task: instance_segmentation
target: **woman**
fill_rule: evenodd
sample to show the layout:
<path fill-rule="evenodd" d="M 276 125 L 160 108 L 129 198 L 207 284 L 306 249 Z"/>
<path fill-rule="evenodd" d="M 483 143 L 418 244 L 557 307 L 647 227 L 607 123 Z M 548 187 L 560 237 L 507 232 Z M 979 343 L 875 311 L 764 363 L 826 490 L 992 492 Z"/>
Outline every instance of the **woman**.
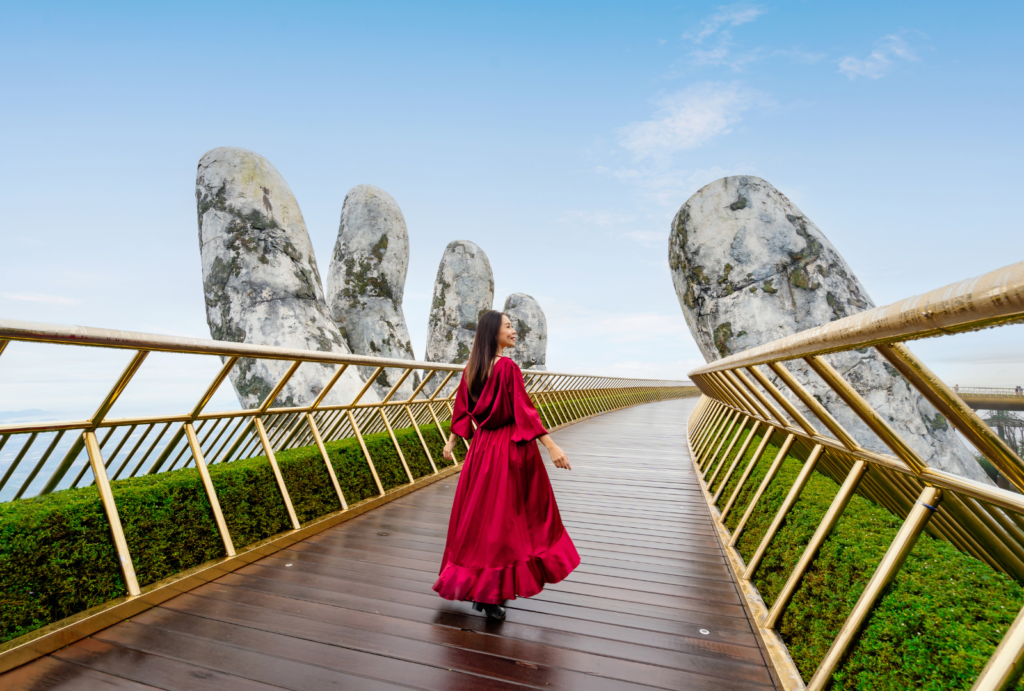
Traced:
<path fill-rule="evenodd" d="M 498 621 L 505 619 L 505 600 L 537 595 L 545 584 L 562 581 L 581 561 L 561 522 L 552 489 L 535 441 L 540 438 L 556 467 L 572 470 L 564 452 L 551 440 L 527 394 L 519 367 L 500 352 L 515 345 L 516 335 L 508 316 L 491 309 L 480 318 L 472 351 L 456 394 L 450 437 L 442 453 L 450 461 L 457 438 L 473 439 L 460 475 L 450 518 L 446 545 L 439 576 L 433 587 L 444 599 L 473 601 L 475 609 Z"/>

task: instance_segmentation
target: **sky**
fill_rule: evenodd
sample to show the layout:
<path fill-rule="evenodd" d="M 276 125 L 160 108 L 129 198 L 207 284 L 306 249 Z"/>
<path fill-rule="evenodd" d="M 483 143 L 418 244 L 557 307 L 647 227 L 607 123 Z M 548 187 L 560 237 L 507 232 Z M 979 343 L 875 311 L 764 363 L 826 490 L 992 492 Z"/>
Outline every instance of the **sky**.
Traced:
<path fill-rule="evenodd" d="M 760 175 L 790 197 L 847 259 L 877 305 L 888 303 L 1019 261 L 1024 257 L 1024 234 L 1012 210 L 1020 196 L 1023 4 L 1017 3 L 909 2 L 715 4 L 642 2 L 447 3 L 185 2 L 173 3 L 4 3 L 0 8 L 0 198 L 4 212 L 0 258 L 0 318 L 207 337 L 194 192 L 196 163 L 205 152 L 220 145 L 244 147 L 266 156 L 287 180 L 302 209 L 322 274 L 326 276 L 345 193 L 356 184 L 375 184 L 395 197 L 407 221 L 412 251 L 403 305 L 417 357 L 423 357 L 431 290 L 443 249 L 450 240 L 469 239 L 485 249 L 494 271 L 498 309 L 513 291 L 535 295 L 548 316 L 550 370 L 677 379 L 703 362 L 682 316 L 666 262 L 670 218 L 701 186 L 727 175 Z M 128 359 L 126 354 L 15 344 L 0 359 L 0 411 L 51 407 L 56 392 L 88 409 Z M 1013 386 L 1024 381 L 1018 326 L 923 342 L 911 346 L 947 381 L 965 386 Z M 139 376 L 174 400 L 192 400 L 217 367 L 208 357 L 185 368 L 154 355 Z"/>

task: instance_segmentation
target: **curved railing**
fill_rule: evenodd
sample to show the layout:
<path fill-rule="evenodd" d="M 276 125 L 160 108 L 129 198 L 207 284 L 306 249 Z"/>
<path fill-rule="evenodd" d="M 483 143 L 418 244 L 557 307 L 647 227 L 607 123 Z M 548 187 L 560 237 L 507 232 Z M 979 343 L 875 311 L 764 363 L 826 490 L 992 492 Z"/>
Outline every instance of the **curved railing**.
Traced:
<path fill-rule="evenodd" d="M 729 356 L 692 371 L 689 375 L 704 395 L 690 419 L 689 441 L 713 517 L 762 639 L 787 690 L 805 687 L 776 629 L 800 582 L 855 491 L 906 520 L 808 684 L 809 689 L 824 689 L 886 587 L 892 582 L 921 532 L 925 529 L 1020 582 L 1024 577 L 1024 462 L 954 391 L 931 372 L 905 345 L 905 341 L 994 327 L 1024 320 L 1024 262 L 886 306 L 873 309 Z M 876 409 L 824 358 L 825 354 L 874 347 L 889 364 L 991 462 L 1017 491 L 1006 490 L 931 468 Z M 750 578 L 814 469 L 825 473 L 842 486 L 769 611 Z M 808 459 L 748 564 L 734 547 L 747 521 L 790 448 Z M 892 452 L 887 454 L 866 450 L 793 375 L 785 361 L 801 360 Z M 1024 611 L 1016 619 L 974 685 L 974 689 L 1003 689 L 1014 683 L 1024 663 Z M 747 473 L 758 461 L 773 433 L 784 439 L 779 453 L 747 507 L 734 504 Z M 762 442 L 745 467 L 739 467 L 745 445 L 732 455 L 732 445 L 718 458 L 726 439 L 736 440 L 742 428 L 760 430 Z M 718 477 L 721 489 L 736 472 L 742 478 L 720 512 L 709 486 Z M 743 511 L 743 518 L 732 532 L 724 522 L 729 511 Z"/>
<path fill-rule="evenodd" d="M 12 668 L 164 600 L 402 494 L 458 471 L 458 464 L 444 469 L 430 451 L 444 435 L 428 444 L 424 432 L 440 435 L 451 417 L 454 394 L 453 379 L 463 368 L 459 365 L 376 358 L 72 326 L 0 321 L 0 356 L 11 342 L 53 343 L 68 348 L 96 347 L 133 351 L 128 364 L 87 419 L 0 424 L 0 449 L 15 450 L 7 463 L 0 462 L 0 496 L 17 499 L 96 484 L 129 594 L 124 598 L 0 645 L 0 671 Z M 174 577 L 140 589 L 110 481 L 192 467 L 199 472 L 223 546 L 224 557 Z M 698 395 L 690 382 L 622 378 L 528 370 L 524 374 L 527 390 L 550 431 L 608 411 L 650 401 Z M 291 530 L 236 551 L 207 466 L 255 456 L 266 457 L 287 512 Z M 113 418 L 108 415 L 152 352 L 218 357 L 219 371 L 193 406 L 166 414 Z M 301 447 L 317 448 L 342 509 L 301 526 L 276 458 L 277 453 Z M 232 371 L 251 358 L 289 362 L 283 376 L 259 405 L 251 409 L 209 412 L 206 407 Z M 350 505 L 338 481 L 325 445 L 348 438 L 357 440 L 374 481 L 379 496 Z M 298 369 L 307 362 L 334 366 L 334 373 L 315 401 L 299 406 L 275 406 L 276 400 Z M 386 492 L 365 436 L 388 433 L 408 482 Z M 347 368 L 357 366 L 371 372 L 361 390 L 346 404 L 327 405 L 325 401 Z M 415 480 L 395 432 L 412 429 L 430 465 L 431 473 Z M 396 384 L 377 402 L 362 401 L 369 388 L 384 375 Z M 398 401 L 396 394 L 410 377 L 418 381 L 410 395 Z"/>

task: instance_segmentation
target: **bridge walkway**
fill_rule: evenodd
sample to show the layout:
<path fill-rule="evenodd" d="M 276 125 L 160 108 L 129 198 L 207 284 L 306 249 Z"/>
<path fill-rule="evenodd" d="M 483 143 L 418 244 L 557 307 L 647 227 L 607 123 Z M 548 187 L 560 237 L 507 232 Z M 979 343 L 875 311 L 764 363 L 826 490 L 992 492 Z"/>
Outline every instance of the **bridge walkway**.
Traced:
<path fill-rule="evenodd" d="M 573 465 L 572 473 L 550 469 L 564 521 L 582 556 L 582 565 L 567 579 L 534 598 L 510 601 L 507 622 L 489 623 L 464 603 L 445 602 L 431 591 L 441 556 L 456 478 L 444 480 L 342 524 L 4 675 L 0 680 L 3 689 L 173 689 L 181 691 L 267 689 L 370 689 L 492 690 L 522 688 L 625 691 L 632 689 L 745 690 L 774 688 L 711 523 L 685 444 L 685 422 L 696 398 L 643 405 L 604 415 L 555 433 Z"/>

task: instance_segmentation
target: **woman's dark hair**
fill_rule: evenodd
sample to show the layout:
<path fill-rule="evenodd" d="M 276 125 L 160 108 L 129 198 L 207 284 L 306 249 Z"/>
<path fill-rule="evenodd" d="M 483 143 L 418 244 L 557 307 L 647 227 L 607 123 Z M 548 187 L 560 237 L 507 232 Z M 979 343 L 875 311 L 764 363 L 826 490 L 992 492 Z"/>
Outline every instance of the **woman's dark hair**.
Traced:
<path fill-rule="evenodd" d="M 468 392 L 473 399 L 478 398 L 488 377 L 492 362 L 498 350 L 497 337 L 502 324 L 503 313 L 495 310 L 489 310 L 479 318 L 472 349 L 464 374 Z"/>

